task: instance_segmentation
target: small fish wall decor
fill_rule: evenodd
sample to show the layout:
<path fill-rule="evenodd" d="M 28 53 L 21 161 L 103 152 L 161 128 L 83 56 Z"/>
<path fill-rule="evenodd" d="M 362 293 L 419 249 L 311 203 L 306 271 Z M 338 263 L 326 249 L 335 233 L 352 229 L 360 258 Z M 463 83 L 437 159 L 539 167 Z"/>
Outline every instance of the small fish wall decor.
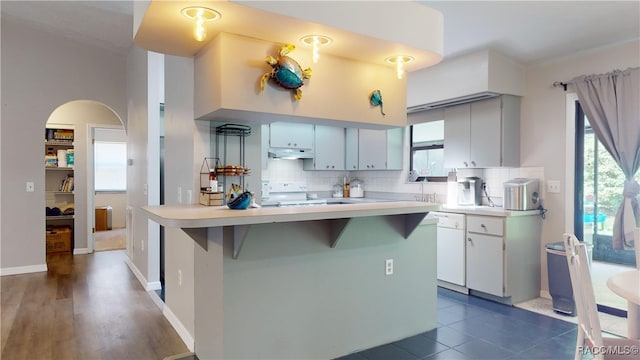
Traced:
<path fill-rule="evenodd" d="M 302 90 L 300 89 L 303 84 L 303 80 L 311 78 L 312 72 L 311 68 L 304 69 L 292 58 L 286 55 L 295 49 L 295 45 L 288 44 L 281 47 L 277 58 L 270 56 L 267 57 L 265 61 L 272 67 L 271 71 L 265 73 L 262 77 L 260 83 L 260 88 L 263 92 L 269 79 L 273 79 L 278 85 L 286 89 L 294 90 L 294 98 L 299 101 L 302 97 Z"/>
<path fill-rule="evenodd" d="M 376 106 L 380 106 L 380 111 L 383 116 L 387 115 L 383 112 L 383 104 L 381 92 L 380 90 L 373 90 L 370 95 L 369 98 L 371 105 Z"/>

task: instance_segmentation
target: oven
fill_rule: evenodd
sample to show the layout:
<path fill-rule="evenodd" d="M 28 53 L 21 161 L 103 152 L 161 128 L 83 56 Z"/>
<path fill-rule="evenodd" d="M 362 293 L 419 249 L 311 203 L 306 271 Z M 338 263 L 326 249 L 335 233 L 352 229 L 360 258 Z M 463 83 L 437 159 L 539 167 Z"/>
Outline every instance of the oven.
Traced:
<path fill-rule="evenodd" d="M 307 193 L 308 188 L 305 182 L 281 182 L 267 183 L 263 183 L 262 206 L 265 207 L 278 207 L 301 206 L 308 206 L 327 205 L 327 199 L 309 199 Z"/>

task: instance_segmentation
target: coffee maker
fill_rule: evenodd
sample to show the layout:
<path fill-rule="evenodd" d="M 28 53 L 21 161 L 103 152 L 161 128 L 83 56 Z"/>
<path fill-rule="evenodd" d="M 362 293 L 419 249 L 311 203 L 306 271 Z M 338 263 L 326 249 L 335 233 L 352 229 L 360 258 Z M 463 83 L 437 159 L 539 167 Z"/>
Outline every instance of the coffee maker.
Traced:
<path fill-rule="evenodd" d="M 478 177 L 466 177 L 458 180 L 458 205 L 481 205 L 482 201 L 482 187 L 483 181 Z"/>

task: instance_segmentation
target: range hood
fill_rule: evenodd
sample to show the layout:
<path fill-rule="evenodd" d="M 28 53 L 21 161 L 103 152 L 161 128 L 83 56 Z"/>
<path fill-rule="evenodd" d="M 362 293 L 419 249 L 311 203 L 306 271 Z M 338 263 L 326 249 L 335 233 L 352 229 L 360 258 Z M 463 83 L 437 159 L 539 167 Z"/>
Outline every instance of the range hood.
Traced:
<path fill-rule="evenodd" d="M 287 159 L 307 159 L 314 158 L 314 153 L 309 151 L 305 151 L 297 149 L 270 148 L 268 151 L 268 155 L 270 158 Z"/>
<path fill-rule="evenodd" d="M 431 103 L 413 106 L 407 108 L 407 113 L 412 113 L 422 111 L 435 109 L 453 106 L 462 104 L 486 99 L 495 97 L 501 95 L 500 93 L 488 91 L 478 93 L 459 97 L 446 100 L 438 101 L 431 102 Z"/>
<path fill-rule="evenodd" d="M 407 112 L 410 113 L 447 107 L 485 99 L 505 94 L 519 96 L 524 96 L 524 66 L 492 50 L 482 51 L 446 60 L 435 66 L 411 72 L 407 75 Z"/>

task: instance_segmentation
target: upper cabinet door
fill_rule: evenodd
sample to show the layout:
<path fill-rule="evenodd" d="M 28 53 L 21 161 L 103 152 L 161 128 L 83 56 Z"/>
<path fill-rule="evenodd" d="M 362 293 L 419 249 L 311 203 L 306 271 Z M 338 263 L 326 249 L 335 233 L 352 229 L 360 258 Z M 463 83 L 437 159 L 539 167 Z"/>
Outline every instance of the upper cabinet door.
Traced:
<path fill-rule="evenodd" d="M 497 97 L 486 100 L 475 102 L 471 104 L 470 141 L 470 151 L 469 156 L 471 167 L 488 167 L 501 165 L 501 98 Z"/>
<path fill-rule="evenodd" d="M 315 170 L 345 170 L 345 128 L 317 125 L 315 127 L 315 157 L 314 161 L 315 165 Z"/>
<path fill-rule="evenodd" d="M 471 131 L 470 125 L 471 117 L 471 108 L 470 104 L 463 104 L 457 106 L 446 108 L 444 112 L 445 116 L 444 123 L 444 164 L 445 168 L 466 168 L 471 166 L 469 158 Z"/>
<path fill-rule="evenodd" d="M 386 130 L 387 136 L 387 145 L 386 170 L 403 170 L 403 155 L 405 151 L 404 148 L 404 128 L 394 128 L 392 129 Z"/>
<path fill-rule="evenodd" d="M 520 122 L 520 98 L 516 96 L 504 95 L 498 97 L 462 105 L 446 108 L 444 125 L 445 129 L 444 158 L 445 168 L 482 168 L 504 166 L 519 166 Z"/>
<path fill-rule="evenodd" d="M 358 160 L 359 156 L 358 152 L 359 144 L 359 128 L 346 128 L 346 142 L 345 146 L 346 150 L 346 160 L 345 169 L 349 171 L 358 170 Z"/>
<path fill-rule="evenodd" d="M 280 122 L 275 122 L 270 124 L 270 146 L 278 148 L 287 148 L 308 150 L 313 149 L 313 125 L 307 124 Z"/>
<path fill-rule="evenodd" d="M 359 170 L 382 170 L 386 169 L 387 153 L 387 130 L 359 129 Z"/>

